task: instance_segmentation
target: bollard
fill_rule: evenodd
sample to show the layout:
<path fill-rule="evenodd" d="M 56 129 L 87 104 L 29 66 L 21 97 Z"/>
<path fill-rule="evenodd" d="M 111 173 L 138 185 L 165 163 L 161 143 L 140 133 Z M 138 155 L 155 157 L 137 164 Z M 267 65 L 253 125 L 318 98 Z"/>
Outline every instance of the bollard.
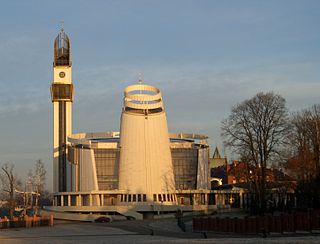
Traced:
<path fill-rule="evenodd" d="M 50 227 L 53 227 L 54 223 L 53 213 L 52 215 L 51 213 L 50 218 Z"/>
<path fill-rule="evenodd" d="M 6 215 L 4 218 L 5 224 L 5 228 L 10 228 L 10 221 L 7 217 Z"/>
<path fill-rule="evenodd" d="M 25 218 L 26 226 L 26 228 L 30 228 L 31 227 L 31 223 L 30 219 L 27 215 L 23 218 Z"/>
<path fill-rule="evenodd" d="M 34 214 L 32 217 L 32 225 L 33 227 L 37 226 L 36 223 L 37 225 L 36 221 L 36 217 Z"/>

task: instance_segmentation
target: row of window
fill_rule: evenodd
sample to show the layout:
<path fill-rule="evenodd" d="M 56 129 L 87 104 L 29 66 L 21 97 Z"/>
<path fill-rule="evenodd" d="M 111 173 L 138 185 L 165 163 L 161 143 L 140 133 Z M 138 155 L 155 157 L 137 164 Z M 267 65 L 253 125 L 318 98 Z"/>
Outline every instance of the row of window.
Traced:
<path fill-rule="evenodd" d="M 122 194 L 120 197 L 120 201 L 123 202 L 146 202 L 147 200 L 146 194 Z M 172 202 L 176 201 L 176 198 L 174 194 L 153 194 L 153 201 L 156 202 Z"/>
<path fill-rule="evenodd" d="M 153 201 L 158 202 L 173 202 L 177 199 L 175 199 L 175 195 L 173 194 L 153 194 Z"/>
<path fill-rule="evenodd" d="M 121 194 L 120 199 L 121 202 L 145 202 L 147 201 L 146 194 Z"/>

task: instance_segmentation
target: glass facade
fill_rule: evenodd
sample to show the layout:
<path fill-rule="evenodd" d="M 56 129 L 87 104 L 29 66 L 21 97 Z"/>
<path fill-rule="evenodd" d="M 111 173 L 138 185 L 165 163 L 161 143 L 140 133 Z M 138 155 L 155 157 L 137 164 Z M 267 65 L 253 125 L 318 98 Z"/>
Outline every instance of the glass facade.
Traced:
<path fill-rule="evenodd" d="M 97 177 L 99 190 L 109 190 L 118 189 L 118 185 L 119 165 L 119 156 L 120 150 L 118 149 L 94 149 Z"/>
<path fill-rule="evenodd" d="M 176 190 L 190 190 L 197 189 L 198 158 L 199 148 L 191 148 L 173 147 L 171 151 Z M 97 177 L 99 190 L 111 190 L 118 189 L 119 169 L 120 148 L 94 148 L 94 153 L 96 168 Z M 68 160 L 78 165 L 76 151 L 74 146 L 69 147 Z M 154 192 L 153 198 L 157 201 L 172 201 L 171 196 L 166 195 Z M 138 196 L 133 196 L 130 201 L 144 201 Z"/>
<path fill-rule="evenodd" d="M 71 66 L 71 62 L 70 42 L 68 37 L 66 33 L 62 30 L 61 30 L 59 34 L 56 38 L 54 44 L 54 66 Z"/>
<path fill-rule="evenodd" d="M 197 179 L 198 156 L 198 149 L 194 148 L 172 148 L 171 150 L 173 166 L 175 179 L 176 189 L 179 190 L 183 190 L 196 189 Z"/>

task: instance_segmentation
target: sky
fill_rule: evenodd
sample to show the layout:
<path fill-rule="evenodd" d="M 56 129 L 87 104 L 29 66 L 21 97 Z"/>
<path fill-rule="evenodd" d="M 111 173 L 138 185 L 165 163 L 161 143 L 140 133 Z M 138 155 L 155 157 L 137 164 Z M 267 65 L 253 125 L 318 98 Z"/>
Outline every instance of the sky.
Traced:
<path fill-rule="evenodd" d="M 118 131 L 124 87 L 138 82 L 139 73 L 143 74 L 144 83 L 159 87 L 162 91 L 170 132 L 207 134 L 212 147 L 219 146 L 222 154 L 229 154 L 228 149 L 224 149 L 220 132 L 221 121 L 229 116 L 232 106 L 259 93 L 273 91 L 283 96 L 291 113 L 318 103 L 320 98 L 320 0 L 271 0 L 265 1 L 251 0 L 100 0 L 83 1 L 79 0 L 59 1 L 12 0 L 0 2 L 0 164 L 10 162 L 15 164 L 16 173 L 24 181 L 29 170 L 33 168 L 37 159 L 42 159 L 47 169 L 47 189 L 52 190 L 52 106 L 49 89 L 52 81 L 53 43 L 61 27 L 60 21 L 64 20 L 64 28 L 71 41 L 75 97 L 73 105 L 73 132 L 91 132 Z"/>

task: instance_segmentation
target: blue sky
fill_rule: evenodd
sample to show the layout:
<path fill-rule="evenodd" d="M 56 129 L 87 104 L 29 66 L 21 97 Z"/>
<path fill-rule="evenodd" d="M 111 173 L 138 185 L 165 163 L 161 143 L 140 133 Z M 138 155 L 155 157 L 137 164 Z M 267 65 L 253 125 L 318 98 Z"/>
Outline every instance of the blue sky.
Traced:
<path fill-rule="evenodd" d="M 320 34 L 319 30 L 320 16 L 320 1 L 270 0 L 266 1 L 252 0 L 217 1 L 213 0 L 170 0 L 64 1 L 12 1 L 1 1 L 0 17 L 0 163 L 14 162 L 19 176 L 23 179 L 36 160 L 40 158 L 45 162 L 48 172 L 48 189 L 52 187 L 52 107 L 49 90 L 52 79 L 53 41 L 60 29 L 60 19 L 65 21 L 65 31 L 69 34 L 72 43 L 73 77 L 75 91 L 73 132 L 118 131 L 123 90 L 127 85 L 135 83 L 142 71 L 145 82 L 159 87 L 163 93 L 170 131 L 202 133 L 209 135 L 211 146 L 221 145 L 220 130 L 221 120 L 227 117 L 232 106 L 262 91 L 273 91 L 285 97 L 289 111 L 295 111 L 320 102 Z"/>

